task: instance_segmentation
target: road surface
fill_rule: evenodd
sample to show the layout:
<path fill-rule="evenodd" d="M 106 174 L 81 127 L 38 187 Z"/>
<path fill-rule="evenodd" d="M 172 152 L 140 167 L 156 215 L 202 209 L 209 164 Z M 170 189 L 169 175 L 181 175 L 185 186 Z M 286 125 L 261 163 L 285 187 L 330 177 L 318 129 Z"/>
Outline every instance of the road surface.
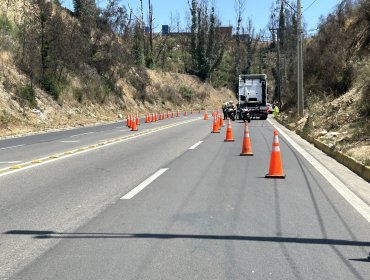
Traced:
<path fill-rule="evenodd" d="M 370 185 L 271 120 L 266 121 L 254 120 L 249 124 L 254 157 L 241 157 L 244 124 L 237 121 L 232 123 L 234 142 L 224 143 L 226 126 L 217 134 L 211 134 L 212 120 L 204 121 L 198 113 L 189 116 L 140 125 L 138 132 L 132 132 L 120 123 L 28 136 L 0 141 L 0 279 L 370 279 L 370 262 L 366 259 L 370 249 Z M 274 126 L 281 132 L 279 136 L 285 179 L 265 179 L 268 170 Z"/>

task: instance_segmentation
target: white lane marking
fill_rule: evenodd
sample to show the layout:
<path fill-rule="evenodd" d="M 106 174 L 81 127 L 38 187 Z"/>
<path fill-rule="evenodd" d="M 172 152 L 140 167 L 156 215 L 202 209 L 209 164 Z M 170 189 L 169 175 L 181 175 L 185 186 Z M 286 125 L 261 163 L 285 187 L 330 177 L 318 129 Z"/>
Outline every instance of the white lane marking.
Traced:
<path fill-rule="evenodd" d="M 70 138 L 72 138 L 84 135 L 92 134 L 95 132 L 86 132 L 88 133 L 83 133 L 70 136 Z"/>
<path fill-rule="evenodd" d="M 63 143 L 77 143 L 81 141 L 71 141 L 65 140 L 67 141 L 60 141 Z"/>
<path fill-rule="evenodd" d="M 26 170 L 44 165 L 71 157 L 72 157 L 107 147 L 113 145 L 131 140 L 140 137 L 148 135 L 164 130 L 172 128 L 197 121 L 204 120 L 200 117 L 191 120 L 183 121 L 167 125 L 157 128 L 151 129 L 147 129 L 142 132 L 132 136 L 124 137 L 121 139 L 116 140 L 104 145 L 105 146 L 96 145 L 96 147 L 90 147 L 85 149 L 77 150 L 74 153 L 66 155 L 62 153 L 58 154 L 57 157 L 50 159 L 50 155 L 40 160 L 46 160 L 41 163 L 34 165 L 30 164 L 30 162 L 26 162 L 22 163 L 28 165 L 18 169 L 10 170 L 7 168 L 0 169 L 0 177 L 6 176 L 12 174 Z"/>
<path fill-rule="evenodd" d="M 24 144 L 20 145 L 17 145 L 3 148 L 0 148 L 0 150 L 12 149 L 13 148 L 25 146 Z"/>
<path fill-rule="evenodd" d="M 8 161 L 4 162 L 0 162 L 0 164 L 12 164 L 19 163 L 22 161 Z"/>
<path fill-rule="evenodd" d="M 326 178 L 326 179 L 348 203 L 350 203 L 370 224 L 370 207 L 361 199 L 354 193 L 345 185 L 332 173 L 324 166 L 317 160 L 307 152 L 301 147 L 283 131 L 279 128 L 274 125 L 270 120 L 268 120 L 271 125 L 275 127 L 284 138 L 304 157 L 305 157 L 318 172 Z"/>
<path fill-rule="evenodd" d="M 162 168 L 156 172 L 144 181 L 121 198 L 122 199 L 130 199 L 132 198 L 146 187 L 151 183 L 169 169 L 167 168 Z"/>
<path fill-rule="evenodd" d="M 203 141 L 200 141 L 198 142 L 189 148 L 189 150 L 193 150 L 200 145 Z"/>

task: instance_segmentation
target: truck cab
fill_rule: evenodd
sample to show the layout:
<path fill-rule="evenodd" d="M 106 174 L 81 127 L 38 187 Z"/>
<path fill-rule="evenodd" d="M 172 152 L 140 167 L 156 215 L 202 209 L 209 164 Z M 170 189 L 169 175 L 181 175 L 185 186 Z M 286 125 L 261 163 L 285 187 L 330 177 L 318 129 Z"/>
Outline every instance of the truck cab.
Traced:
<path fill-rule="evenodd" d="M 268 114 L 267 101 L 268 92 L 267 87 L 267 74 L 249 74 L 247 75 L 239 75 L 239 87 L 238 92 L 239 108 L 238 113 L 240 117 L 240 115 L 242 110 L 248 110 L 250 115 L 253 119 L 258 118 L 263 120 L 267 119 Z"/>

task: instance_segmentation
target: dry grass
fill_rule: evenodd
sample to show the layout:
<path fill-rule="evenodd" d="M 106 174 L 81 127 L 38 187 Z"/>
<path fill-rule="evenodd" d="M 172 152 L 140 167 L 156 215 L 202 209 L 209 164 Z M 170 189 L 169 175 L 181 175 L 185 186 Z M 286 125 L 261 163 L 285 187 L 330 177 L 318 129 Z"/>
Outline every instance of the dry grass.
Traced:
<path fill-rule="evenodd" d="M 123 78 L 116 83 L 121 89 L 121 97 L 110 95 L 106 97 L 103 103 L 83 98 L 80 103 L 75 96 L 77 90 L 82 96 L 86 95 L 86 90 L 91 90 L 91 84 L 88 88 L 85 83 L 77 77 L 70 76 L 69 82 L 62 91 L 60 99 L 56 101 L 43 91 L 35 87 L 37 107 L 41 113 L 35 113 L 27 104 L 22 108 L 15 96 L 17 85 L 26 85 L 29 81 L 25 76 L 18 72 L 15 66 L 10 61 L 6 70 L 8 82 L 4 83 L 4 77 L 1 78 L 0 89 L 0 137 L 55 128 L 74 127 L 104 121 L 111 121 L 116 120 L 119 114 L 140 113 L 151 111 L 195 109 L 209 109 L 218 107 L 232 96 L 232 92 L 226 89 L 216 90 L 209 85 L 201 82 L 195 77 L 182 74 L 168 73 L 151 70 L 147 72 L 147 83 L 144 94 L 148 97 L 141 101 L 137 96 L 140 92 L 136 87 Z M 194 95 L 194 100 L 190 103 L 181 96 L 180 91 L 181 86 L 190 89 Z M 3 86 L 8 83 L 8 87 Z"/>
<path fill-rule="evenodd" d="M 298 119 L 295 114 L 283 112 L 281 117 L 292 126 L 299 130 L 304 131 L 313 137 L 325 143 L 363 163 L 370 166 L 370 124 L 369 120 L 362 116 L 358 104 L 362 102 L 361 87 L 357 85 L 348 92 L 338 98 L 322 95 L 310 96 L 307 101 L 308 109 L 305 113 L 305 117 Z"/>

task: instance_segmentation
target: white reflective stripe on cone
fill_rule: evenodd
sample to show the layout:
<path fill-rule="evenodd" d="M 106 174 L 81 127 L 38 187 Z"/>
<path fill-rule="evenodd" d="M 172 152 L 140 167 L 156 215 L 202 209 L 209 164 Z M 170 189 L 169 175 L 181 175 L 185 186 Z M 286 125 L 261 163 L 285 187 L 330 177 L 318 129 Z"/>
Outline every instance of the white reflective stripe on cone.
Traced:
<path fill-rule="evenodd" d="M 280 152 L 280 147 L 278 146 L 273 146 L 272 149 L 273 152 Z"/>

